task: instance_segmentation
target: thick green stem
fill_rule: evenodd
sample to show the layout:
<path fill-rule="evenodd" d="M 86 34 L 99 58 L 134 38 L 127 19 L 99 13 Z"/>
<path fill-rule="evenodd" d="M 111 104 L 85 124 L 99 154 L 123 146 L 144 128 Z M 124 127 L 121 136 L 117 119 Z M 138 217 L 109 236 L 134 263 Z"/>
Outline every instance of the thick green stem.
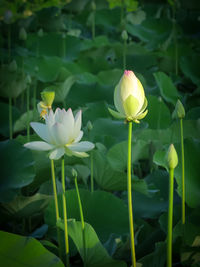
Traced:
<path fill-rule="evenodd" d="M 51 166 L 52 182 L 53 188 L 54 200 L 55 206 L 56 218 L 56 222 L 58 222 L 60 218 L 59 213 L 58 203 L 57 192 L 55 176 L 55 171 L 54 162 L 55 161 L 51 160 Z M 61 235 L 60 230 L 57 226 L 57 234 L 59 249 L 59 255 L 60 259 L 62 257 L 61 240 Z"/>
<path fill-rule="evenodd" d="M 168 216 L 168 228 L 167 245 L 167 267 L 172 267 L 172 237 L 173 219 L 173 197 L 174 179 L 174 169 L 170 169 L 169 172 L 169 199 Z"/>
<path fill-rule="evenodd" d="M 63 212 L 64 228 L 65 245 L 66 261 L 66 266 L 68 267 L 70 266 L 69 261 L 69 247 L 68 234 L 67 217 L 67 209 L 66 204 L 65 187 L 65 179 L 64 158 L 62 158 L 61 165 L 61 170 L 62 176 L 61 174 L 62 182 L 62 192 L 63 208 Z"/>
<path fill-rule="evenodd" d="M 30 139 L 30 113 L 29 115 L 30 107 L 30 99 L 29 101 L 30 97 L 30 87 L 28 84 L 27 89 L 27 140 L 29 143 Z"/>
<path fill-rule="evenodd" d="M 11 140 L 13 137 L 13 130 L 12 127 L 13 129 L 12 120 L 12 99 L 13 98 L 9 97 L 9 135 Z"/>
<path fill-rule="evenodd" d="M 180 126 L 181 142 L 181 151 L 182 167 L 182 224 L 185 224 L 185 174 L 184 153 L 184 146 L 183 129 L 183 121 L 184 120 L 180 119 Z"/>
<path fill-rule="evenodd" d="M 123 68 L 125 71 L 126 67 L 126 50 L 127 42 L 128 41 L 124 40 L 123 49 Z"/>
<path fill-rule="evenodd" d="M 86 245 L 85 230 L 85 226 L 83 212 L 82 205 L 79 192 L 77 180 L 77 176 L 75 176 L 75 186 L 78 199 L 79 208 L 80 212 L 81 223 L 82 227 L 82 231 L 83 245 L 83 256 L 84 266 L 86 266 Z"/>
<path fill-rule="evenodd" d="M 136 257 L 135 252 L 134 233 L 134 228 L 133 219 L 132 200 L 131 181 L 131 153 L 132 135 L 132 122 L 129 122 L 128 139 L 128 151 L 127 170 L 127 181 L 128 199 L 129 218 L 130 235 L 131 247 L 132 266 L 132 267 L 136 267 Z"/>
<path fill-rule="evenodd" d="M 93 167 L 93 154 L 91 151 L 91 159 L 90 157 L 91 161 L 91 176 L 90 174 L 91 180 L 91 193 L 95 192 L 94 191 L 94 179 L 93 175 L 94 177 L 93 172 L 94 168 Z"/>

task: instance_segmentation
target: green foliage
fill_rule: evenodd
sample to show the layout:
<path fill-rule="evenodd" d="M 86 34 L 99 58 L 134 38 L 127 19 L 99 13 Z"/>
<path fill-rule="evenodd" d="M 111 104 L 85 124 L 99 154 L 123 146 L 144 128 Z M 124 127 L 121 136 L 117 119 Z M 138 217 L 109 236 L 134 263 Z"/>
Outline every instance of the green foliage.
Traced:
<path fill-rule="evenodd" d="M 30 266 L 34 267 L 35 266 L 47 266 L 60 267 L 64 267 L 64 264 L 60 260 L 60 259 L 51 253 L 40 244 L 40 242 L 33 238 L 29 237 L 23 237 L 18 235 L 5 232 L 1 231 L 0 236 L 3 246 L 1 246 L 0 251 L 0 258 L 2 266 L 11 266 L 15 267 Z"/>
<path fill-rule="evenodd" d="M 40 239 L 41 245 L 36 240 L 3 232 L 2 239 L 3 259 L 1 263 L 6 266 L 40 265 L 45 266 L 63 266 L 56 256 L 58 252 L 50 163 L 47 152 L 29 151 L 22 146 L 27 140 L 27 121 L 45 122 L 40 120 L 37 105 L 41 100 L 41 93 L 45 90 L 55 90 L 55 100 L 52 108 L 72 108 L 76 113 L 80 108 L 83 113 L 82 119 L 83 141 L 95 142 L 95 148 L 90 157 L 83 159 L 72 157 L 66 157 L 66 191 L 70 236 L 70 256 L 71 266 L 83 266 L 82 238 L 78 205 L 71 170 L 76 169 L 86 224 L 87 240 L 87 264 L 91 266 L 130 266 L 130 251 L 129 228 L 127 205 L 127 146 L 128 124 L 122 120 L 115 120 L 107 110 L 114 107 L 113 95 L 115 87 L 124 72 L 124 53 L 126 57 L 126 70 L 133 70 L 143 85 L 148 102 L 148 115 L 138 124 L 133 124 L 132 155 L 132 185 L 136 254 L 138 266 L 164 266 L 166 261 L 166 234 L 168 202 L 168 184 L 169 180 L 165 158 L 166 151 L 170 144 L 174 144 L 178 154 L 179 162 L 175 170 L 174 211 L 173 222 L 173 265 L 197 267 L 199 259 L 199 201 L 200 197 L 199 170 L 200 133 L 199 120 L 200 109 L 199 42 L 199 7 L 196 0 L 188 1 L 176 1 L 170 0 L 163 3 L 153 1 L 106 0 L 95 0 L 92 6 L 89 0 L 66 1 L 62 0 L 18 1 L 1 1 L 0 14 L 1 25 L 0 54 L 1 61 L 0 74 L 0 139 L 1 178 L 0 183 L 0 206 L 1 226 L 3 230 Z M 184 236 L 180 225 L 181 211 L 181 178 L 180 121 L 171 117 L 178 99 L 183 103 L 185 111 L 183 123 L 185 154 L 186 221 Z M 62 195 L 60 161 L 55 162 L 57 191 L 59 196 L 60 215 L 62 219 Z M 33 251 L 44 251 L 43 258 L 36 263 Z M 39 141 L 38 137 L 30 130 L 30 141 Z M 13 126 L 13 140 L 8 140 L 10 124 Z M 94 193 L 89 192 L 92 174 L 94 179 Z M 30 92 L 29 105 L 29 112 L 27 112 L 27 92 Z M 121 36 L 122 32 L 127 32 L 126 44 Z M 19 263 L 19 257 L 24 260 L 23 264 Z M 12 98 L 12 108 L 8 98 Z M 9 123 L 10 115 L 13 121 Z"/>
<path fill-rule="evenodd" d="M 113 267 L 115 266 L 120 267 L 124 267 L 128 266 L 125 263 L 125 262 L 113 260 L 108 254 L 102 244 L 101 244 L 95 231 L 91 225 L 87 223 L 85 223 L 85 233 L 86 239 L 85 237 L 86 251 L 86 256 L 85 263 L 89 267 L 98 267 L 102 266 L 107 267 Z M 83 260 L 84 258 L 83 248 L 82 229 L 81 223 L 80 221 L 70 220 L 68 223 L 68 227 L 69 235 L 72 239 L 76 246 Z M 63 230 L 64 230 L 64 225 L 62 222 L 58 222 L 58 226 Z"/>
<path fill-rule="evenodd" d="M 128 211 L 126 206 L 122 200 L 116 197 L 110 193 L 103 191 L 96 191 L 92 193 L 87 190 L 80 189 L 80 194 L 82 205 L 85 222 L 90 223 L 95 230 L 101 241 L 105 242 L 109 238 L 110 233 L 123 234 L 128 232 Z M 66 201 L 68 214 L 68 218 L 75 218 L 76 220 L 80 219 L 78 202 L 76 192 L 75 190 L 67 190 L 66 193 Z M 47 224 L 54 227 L 56 222 L 55 217 L 55 212 L 54 201 L 52 200 L 49 205 L 45 212 L 45 220 Z M 60 213 L 62 214 L 62 200 L 60 195 L 59 200 Z M 107 226 L 102 228 L 102 223 Z M 109 215 L 112 214 L 112 216 Z"/>
<path fill-rule="evenodd" d="M 0 142 L 0 152 L 1 172 L 2 176 L 1 181 L 0 192 L 1 192 L 0 196 L 1 202 L 7 202 L 12 200 L 17 194 L 20 188 L 24 187 L 32 182 L 35 176 L 33 165 L 34 165 L 34 161 L 32 157 L 31 152 L 24 148 L 19 143 L 15 141 L 10 141 L 8 140 Z"/>

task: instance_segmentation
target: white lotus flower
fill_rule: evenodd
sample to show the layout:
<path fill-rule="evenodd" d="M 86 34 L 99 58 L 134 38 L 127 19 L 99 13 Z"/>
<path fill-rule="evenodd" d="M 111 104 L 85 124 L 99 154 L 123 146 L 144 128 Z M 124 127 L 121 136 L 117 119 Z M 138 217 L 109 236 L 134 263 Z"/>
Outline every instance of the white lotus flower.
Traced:
<path fill-rule="evenodd" d="M 55 114 L 51 109 L 45 117 L 45 124 L 37 122 L 31 122 L 31 126 L 34 130 L 44 141 L 37 141 L 26 143 L 24 146 L 30 149 L 35 150 L 46 151 L 50 151 L 49 158 L 54 160 L 61 158 L 65 153 L 69 156 L 86 157 L 89 155 L 86 152 L 94 148 L 94 144 L 90 142 L 86 141 L 79 142 L 83 136 L 83 132 L 81 130 L 82 116 L 82 112 L 80 111 L 76 114 L 75 119 L 71 109 L 66 110 L 57 108 Z"/>
<path fill-rule="evenodd" d="M 110 113 L 115 117 L 119 119 L 125 118 L 128 121 L 133 121 L 139 123 L 139 120 L 145 117 L 148 111 L 146 110 L 145 112 L 145 110 L 147 106 L 147 100 L 145 96 L 143 87 L 141 83 L 137 78 L 133 72 L 129 70 L 125 70 L 123 75 L 119 82 L 115 88 L 114 95 L 114 103 L 116 108 L 118 112 L 115 111 L 111 109 L 109 109 Z"/>

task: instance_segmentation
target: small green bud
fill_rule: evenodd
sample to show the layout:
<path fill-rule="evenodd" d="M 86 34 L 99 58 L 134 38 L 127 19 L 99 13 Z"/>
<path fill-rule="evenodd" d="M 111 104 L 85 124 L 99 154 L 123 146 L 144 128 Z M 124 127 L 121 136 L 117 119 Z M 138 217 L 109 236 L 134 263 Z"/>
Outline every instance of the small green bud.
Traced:
<path fill-rule="evenodd" d="M 41 93 L 41 97 L 43 101 L 47 107 L 47 108 L 51 108 L 53 102 L 55 97 L 55 92 L 53 91 L 44 91 L 42 92 Z"/>
<path fill-rule="evenodd" d="M 175 109 L 172 115 L 172 116 L 173 119 L 177 118 L 181 119 L 185 117 L 185 110 L 183 105 L 179 99 L 178 99 L 176 104 Z"/>
<path fill-rule="evenodd" d="M 16 72 L 17 70 L 17 64 L 15 60 L 14 60 L 9 64 L 8 68 L 10 72 Z"/>
<path fill-rule="evenodd" d="M 39 71 L 39 67 L 37 66 L 35 66 L 34 71 L 37 73 Z"/>
<path fill-rule="evenodd" d="M 72 171 L 72 175 L 73 177 L 77 177 L 77 172 L 73 167 Z"/>
<path fill-rule="evenodd" d="M 26 77 L 26 83 L 30 85 L 32 81 L 31 77 L 32 76 L 28 75 Z"/>
<path fill-rule="evenodd" d="M 127 41 L 128 39 L 128 35 L 126 30 L 123 30 L 121 36 L 124 41 Z"/>
<path fill-rule="evenodd" d="M 168 150 L 166 157 L 167 165 L 169 168 L 170 169 L 175 169 L 178 163 L 178 157 L 177 153 L 173 144 L 171 144 Z"/>
<path fill-rule="evenodd" d="M 37 35 L 38 33 L 38 37 L 43 37 L 44 33 L 42 28 L 40 30 L 39 28 Z"/>
<path fill-rule="evenodd" d="M 86 126 L 89 132 L 90 131 L 93 129 L 93 125 L 92 125 L 91 121 L 88 121 Z"/>
<path fill-rule="evenodd" d="M 11 24 L 13 18 L 13 14 L 11 10 L 6 10 L 4 15 L 4 19 L 3 17 L 5 23 L 7 24 Z"/>
<path fill-rule="evenodd" d="M 66 39 L 66 34 L 64 33 L 62 33 L 62 39 Z"/>
<path fill-rule="evenodd" d="M 21 28 L 19 32 L 19 39 L 25 41 L 27 38 L 27 34 L 25 29 L 23 28 Z"/>
<path fill-rule="evenodd" d="M 95 11 L 96 9 L 96 5 L 94 1 L 92 1 L 91 6 L 92 10 Z"/>

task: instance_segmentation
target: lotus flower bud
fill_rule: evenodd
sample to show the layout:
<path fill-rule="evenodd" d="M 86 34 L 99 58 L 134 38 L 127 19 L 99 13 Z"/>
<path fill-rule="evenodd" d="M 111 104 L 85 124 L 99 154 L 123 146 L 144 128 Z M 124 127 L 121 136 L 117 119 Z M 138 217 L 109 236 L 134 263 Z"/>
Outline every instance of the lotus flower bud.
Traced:
<path fill-rule="evenodd" d="M 64 33 L 62 33 L 62 39 L 66 39 L 66 34 Z"/>
<path fill-rule="evenodd" d="M 28 75 L 26 77 L 26 83 L 30 85 L 32 81 L 31 77 L 32 76 Z"/>
<path fill-rule="evenodd" d="M 177 153 L 173 144 L 171 144 L 168 150 L 166 157 L 167 165 L 170 168 L 168 169 L 172 169 L 176 168 L 176 167 L 178 163 L 178 158 Z"/>
<path fill-rule="evenodd" d="M 145 117 L 148 111 L 146 110 L 147 104 L 147 100 L 145 96 L 143 87 L 141 83 L 137 78 L 133 72 L 129 70 L 125 70 L 123 75 L 119 82 L 115 88 L 114 97 L 114 103 L 116 108 L 118 112 L 114 111 L 111 109 L 109 109 L 110 113 L 115 117 L 119 119 L 125 118 L 128 121 L 132 121 L 138 123 L 139 123 L 139 120 Z"/>
<path fill-rule="evenodd" d="M 128 39 L 128 35 L 126 30 L 123 30 L 121 36 L 124 41 L 127 41 Z"/>
<path fill-rule="evenodd" d="M 40 29 L 39 29 L 37 34 L 38 34 L 39 37 L 43 37 L 44 33 L 42 28 Z"/>
<path fill-rule="evenodd" d="M 53 102 L 55 97 L 55 92 L 53 91 L 45 91 L 41 92 L 41 97 L 45 106 L 48 108 L 51 108 Z"/>
<path fill-rule="evenodd" d="M 25 41 L 27 38 L 27 34 L 25 29 L 23 28 L 21 28 L 19 34 L 19 39 Z"/>
<path fill-rule="evenodd" d="M 185 117 L 185 111 L 184 107 L 179 99 L 178 99 L 176 104 L 175 109 L 172 115 L 172 118 L 175 118 L 173 119 L 177 118 L 181 119 Z"/>
<path fill-rule="evenodd" d="M 4 15 L 4 21 L 6 24 L 10 24 L 11 23 L 13 18 L 13 14 L 11 10 L 6 10 L 5 14 Z"/>
<path fill-rule="evenodd" d="M 73 168 L 72 171 L 72 175 L 73 177 L 77 177 L 77 175 L 78 175 L 76 170 Z"/>
<path fill-rule="evenodd" d="M 17 70 L 17 64 L 15 60 L 14 60 L 9 64 L 8 68 L 10 72 L 16 72 Z"/>
<path fill-rule="evenodd" d="M 88 121 L 86 126 L 89 132 L 90 131 L 93 129 L 93 125 L 92 125 L 91 121 Z"/>
<path fill-rule="evenodd" d="M 91 6 L 92 10 L 95 11 L 96 9 L 96 5 L 94 1 L 92 1 Z"/>

